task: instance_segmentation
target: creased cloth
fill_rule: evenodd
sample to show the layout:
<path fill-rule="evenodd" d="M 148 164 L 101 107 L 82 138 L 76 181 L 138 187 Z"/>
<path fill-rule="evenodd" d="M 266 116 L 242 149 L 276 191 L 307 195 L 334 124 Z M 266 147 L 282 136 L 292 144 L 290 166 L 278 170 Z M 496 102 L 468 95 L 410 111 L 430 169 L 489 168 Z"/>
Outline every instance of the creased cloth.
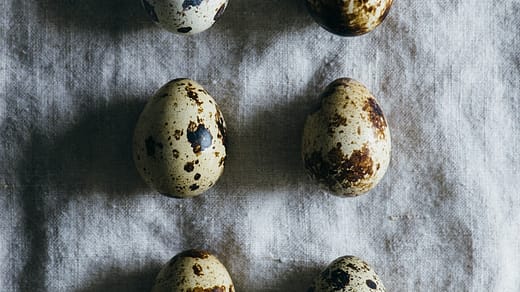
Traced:
<path fill-rule="evenodd" d="M 315 276 L 332 260 L 343 255 L 356 255 L 371 263 L 389 291 L 520 291 L 520 0 L 417 1 L 396 0 L 386 21 L 372 33 L 357 38 L 343 38 L 330 34 L 313 22 L 301 0 L 231 0 L 228 9 L 212 30 L 190 37 L 172 35 L 151 23 L 137 0 L 4 0 L 0 2 L 1 25 L 0 30 L 0 291 L 149 291 L 162 264 L 178 252 L 191 248 L 211 249 L 228 268 L 238 291 L 305 291 Z M 196 199 L 176 200 L 159 195 L 142 183 L 132 162 L 131 143 L 134 125 L 148 98 L 168 80 L 185 76 L 200 82 L 220 104 L 228 126 L 229 150 L 224 175 L 213 189 Z M 339 77 L 351 77 L 364 83 L 378 99 L 388 120 L 392 137 L 392 159 L 386 176 L 371 193 L 352 200 L 326 195 L 305 175 L 300 156 L 301 135 L 305 118 L 319 103 L 319 94 L 327 84 Z"/>

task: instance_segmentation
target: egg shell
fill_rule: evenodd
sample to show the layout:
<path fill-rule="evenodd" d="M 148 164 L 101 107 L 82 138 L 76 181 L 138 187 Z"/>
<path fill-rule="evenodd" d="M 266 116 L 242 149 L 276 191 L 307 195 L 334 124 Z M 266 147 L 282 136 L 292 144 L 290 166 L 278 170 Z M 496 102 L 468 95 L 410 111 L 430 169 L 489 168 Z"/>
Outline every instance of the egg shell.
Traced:
<path fill-rule="evenodd" d="M 225 266 L 213 255 L 207 251 L 199 250 L 188 250 L 178 254 L 169 261 L 162 269 L 159 273 L 152 288 L 151 292 L 204 292 L 208 291 L 213 292 L 235 292 L 232 280 Z"/>
<path fill-rule="evenodd" d="M 342 196 L 356 196 L 367 192 L 377 185 L 387 170 L 390 159 L 391 141 L 390 132 L 384 115 L 376 99 L 362 83 L 349 78 L 340 78 L 331 83 L 321 95 L 321 108 L 308 116 L 304 127 L 302 143 L 302 156 L 305 167 L 312 178 L 318 182 L 320 186 L 335 195 Z"/>
<path fill-rule="evenodd" d="M 165 29 L 174 33 L 189 35 L 199 33 L 206 30 L 211 27 L 224 12 L 227 6 L 228 0 L 142 0 L 142 5 L 151 19 Z"/>
<path fill-rule="evenodd" d="M 369 32 L 373 30 L 380 24 L 381 24 L 388 14 L 394 0 L 306 0 L 308 10 L 317 23 L 327 30 L 335 34 L 343 36 L 358 36 Z"/>
<path fill-rule="evenodd" d="M 133 146 L 134 161 L 138 171 L 147 184 L 161 193 L 168 196 L 181 198 L 197 196 L 207 190 L 215 184 L 223 172 L 226 155 L 226 125 L 221 111 L 215 101 L 201 85 L 191 79 L 175 79 L 163 86 L 148 102 L 140 116 L 134 133 Z"/>
<path fill-rule="evenodd" d="M 378 292 L 382 292 L 386 291 L 379 277 L 368 263 L 357 257 L 353 256 L 343 256 L 333 261 L 317 278 L 307 292 Z"/>

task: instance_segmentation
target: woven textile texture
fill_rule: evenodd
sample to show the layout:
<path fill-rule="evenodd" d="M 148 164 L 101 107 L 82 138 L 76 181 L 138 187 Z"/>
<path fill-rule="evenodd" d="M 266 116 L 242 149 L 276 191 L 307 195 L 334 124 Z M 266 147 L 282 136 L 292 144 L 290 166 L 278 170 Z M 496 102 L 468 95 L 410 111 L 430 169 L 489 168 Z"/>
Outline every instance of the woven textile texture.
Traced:
<path fill-rule="evenodd" d="M 352 39 L 331 35 L 313 22 L 301 0 L 230 0 L 228 9 L 212 29 L 191 37 L 173 35 L 149 22 L 138 0 L 1 0 L 0 9 L 0 291 L 149 291 L 162 264 L 181 250 L 199 247 L 213 251 L 228 268 L 238 291 L 305 291 L 318 272 L 339 255 L 357 255 L 372 264 L 389 291 L 520 291 L 520 0 L 417 1 L 396 0 L 386 21 L 372 33 Z M 204 86 L 221 106 L 228 126 L 229 149 L 225 172 L 216 186 L 202 196 L 187 200 L 176 200 L 159 195 L 145 185 L 133 167 L 131 144 L 133 129 L 147 99 L 166 82 L 177 77 L 190 77 Z M 305 175 L 300 156 L 301 135 L 305 118 L 319 103 L 318 95 L 329 82 L 340 77 L 351 77 L 364 83 L 379 100 L 392 132 L 392 159 L 386 176 L 371 193 L 354 199 L 337 198 L 323 192 Z"/>

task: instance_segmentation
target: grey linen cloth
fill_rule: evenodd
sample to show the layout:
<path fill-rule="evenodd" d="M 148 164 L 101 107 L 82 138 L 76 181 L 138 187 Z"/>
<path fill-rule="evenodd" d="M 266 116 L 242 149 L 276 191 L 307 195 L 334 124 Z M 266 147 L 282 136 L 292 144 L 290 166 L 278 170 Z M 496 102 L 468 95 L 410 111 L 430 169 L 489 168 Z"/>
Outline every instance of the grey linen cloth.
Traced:
<path fill-rule="evenodd" d="M 238 291 L 305 291 L 315 276 L 332 260 L 343 255 L 357 255 L 372 264 L 389 291 L 520 291 L 520 0 L 421 1 L 396 0 L 387 20 L 371 34 L 355 38 L 337 37 L 320 28 L 307 14 L 302 0 L 231 0 L 227 11 L 212 30 L 190 37 L 172 35 L 149 22 L 138 0 L 4 0 L 0 2 L 0 175 L 0 291 L 149 291 L 162 264 L 178 252 L 192 247 L 212 250 L 228 268 Z M 230 146 L 224 175 L 214 188 L 196 199 L 176 200 L 159 195 L 145 185 L 136 172 L 131 155 L 131 137 L 138 116 L 148 98 L 163 84 L 177 77 L 189 77 L 201 83 L 220 104 L 228 125 Z M 366 196 L 346 200 L 323 193 L 307 178 L 300 157 L 301 134 L 305 118 L 319 103 L 318 95 L 330 81 L 343 76 L 360 80 L 374 93 L 387 117 L 392 135 L 392 160 L 384 180 Z"/>

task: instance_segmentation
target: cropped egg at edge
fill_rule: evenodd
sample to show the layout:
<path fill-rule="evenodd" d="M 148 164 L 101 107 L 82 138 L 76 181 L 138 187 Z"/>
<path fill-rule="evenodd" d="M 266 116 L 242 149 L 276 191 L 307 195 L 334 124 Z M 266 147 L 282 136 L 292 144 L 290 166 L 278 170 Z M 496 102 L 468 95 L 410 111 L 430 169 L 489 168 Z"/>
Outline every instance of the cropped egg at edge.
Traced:
<path fill-rule="evenodd" d="M 216 292 L 236 292 L 231 278 L 225 266 L 216 257 L 207 251 L 191 249 L 180 253 L 173 257 L 162 269 L 157 276 L 151 292 L 203 292 L 207 291 Z"/>
<path fill-rule="evenodd" d="M 343 256 L 333 261 L 326 269 L 322 271 L 308 290 L 308 292 L 327 292 L 331 291 L 344 292 L 385 292 L 386 290 L 380 278 L 373 269 L 366 261 L 354 256 Z"/>
<path fill-rule="evenodd" d="M 143 6 L 147 13 L 153 21 L 170 32 L 181 34 L 190 35 L 199 33 L 208 29 L 222 16 L 227 6 L 228 0 L 141 0 Z"/>
<path fill-rule="evenodd" d="M 373 30 L 382 23 L 388 14 L 394 0 L 306 0 L 307 8 L 310 14 L 318 24 L 328 31 L 341 36 L 357 36 L 365 34 Z"/>

